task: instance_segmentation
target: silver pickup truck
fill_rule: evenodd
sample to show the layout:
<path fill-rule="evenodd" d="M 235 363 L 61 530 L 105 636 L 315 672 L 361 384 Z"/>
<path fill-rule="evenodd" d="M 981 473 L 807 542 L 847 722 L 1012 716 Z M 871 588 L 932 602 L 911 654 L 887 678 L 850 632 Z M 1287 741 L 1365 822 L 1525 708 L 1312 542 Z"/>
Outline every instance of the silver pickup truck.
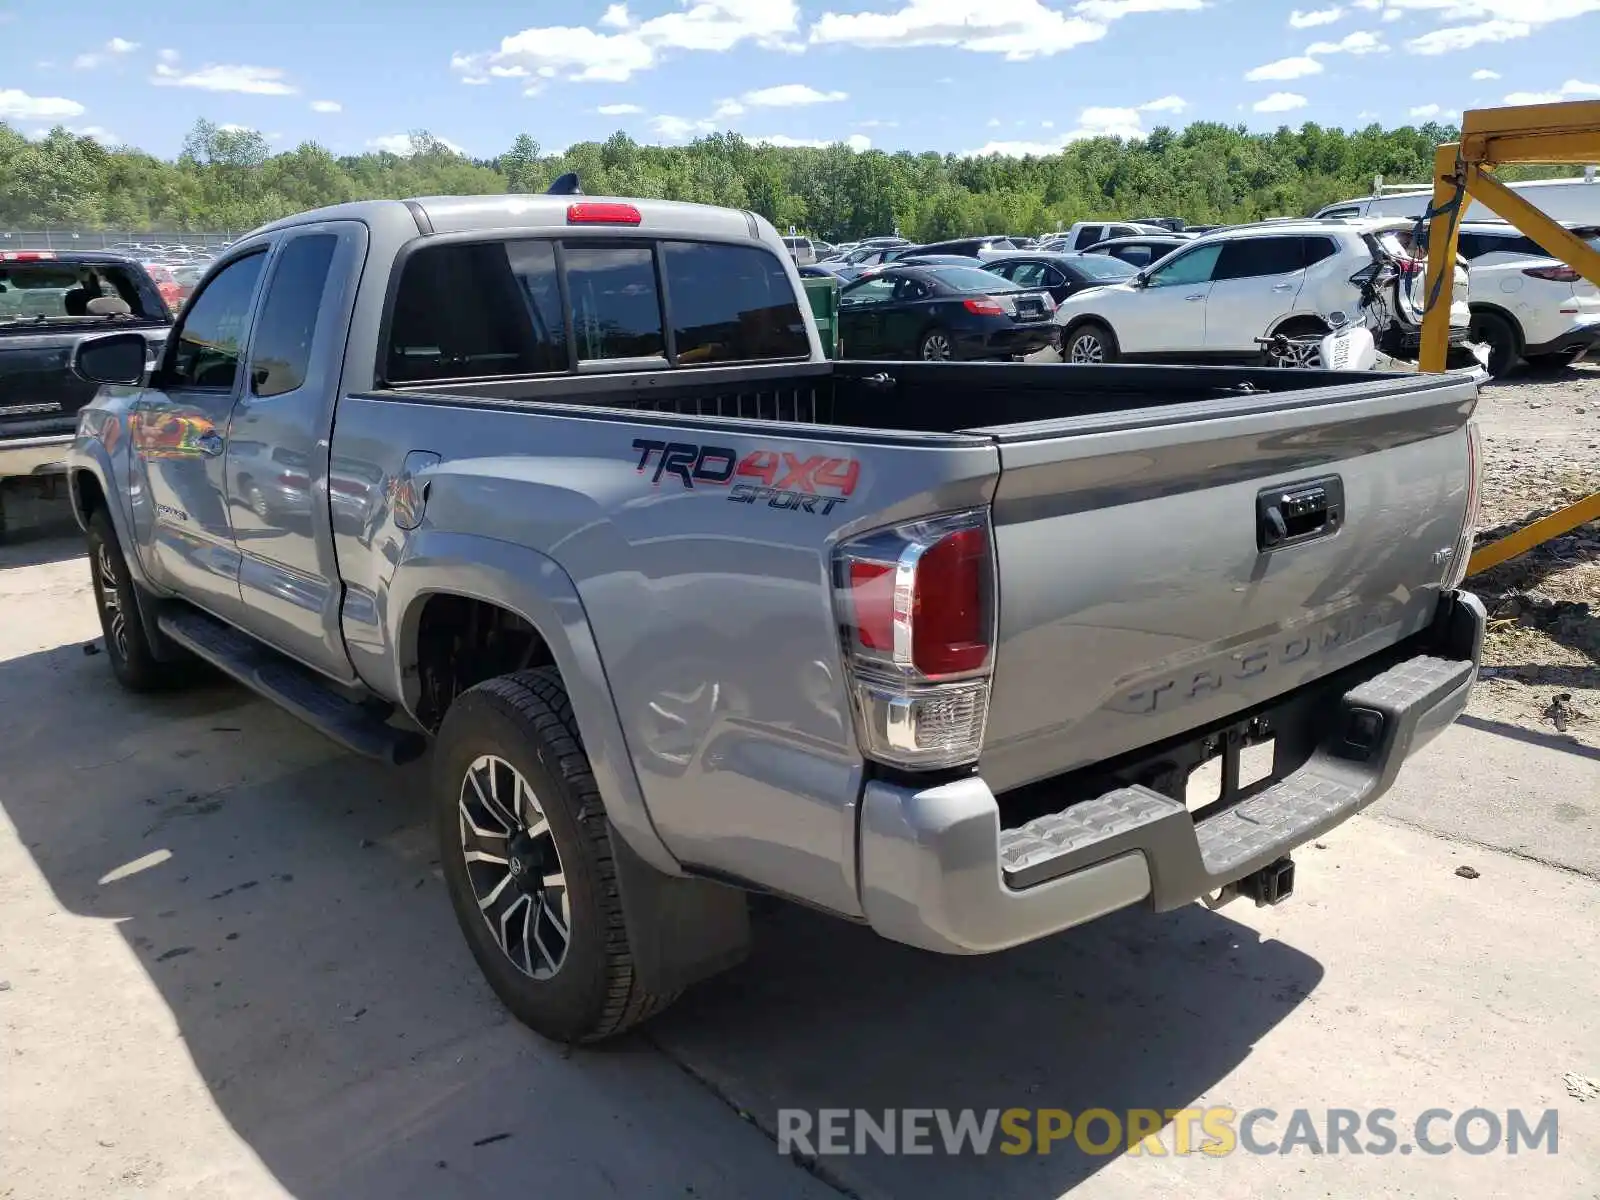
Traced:
<path fill-rule="evenodd" d="M 101 388 L 82 414 L 68 464 L 113 671 L 132 690 L 172 686 L 202 659 L 361 753 L 400 763 L 430 751 L 442 868 L 462 929 L 489 982 L 517 1017 L 554 1038 L 589 1041 L 620 1032 L 747 951 L 749 892 L 797 900 L 920 948 L 959 955 L 998 951 L 1142 902 L 1158 911 L 1238 895 L 1274 903 L 1293 890 L 1291 851 L 1374 801 L 1410 755 L 1461 712 L 1476 675 L 1484 613 L 1460 584 L 1477 507 L 1476 385 L 1463 377 L 1170 367 L 827 362 L 781 238 L 755 214 L 666 202 L 523 195 L 364 202 L 305 213 L 241 237 L 208 272 L 150 372 L 141 334 L 107 334 L 80 347 L 74 369 Z M 1219 779 L 1208 800 L 1189 796 L 1206 772 Z"/>

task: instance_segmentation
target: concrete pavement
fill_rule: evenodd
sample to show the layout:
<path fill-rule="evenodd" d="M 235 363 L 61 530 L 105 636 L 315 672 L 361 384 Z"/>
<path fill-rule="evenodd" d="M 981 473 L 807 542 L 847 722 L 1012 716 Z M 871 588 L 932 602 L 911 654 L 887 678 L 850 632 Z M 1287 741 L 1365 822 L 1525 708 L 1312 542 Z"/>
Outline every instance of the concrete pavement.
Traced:
<path fill-rule="evenodd" d="M 1166 1157 L 849 1157 L 824 1163 L 826 1179 L 866 1197 L 1405 1196 L 1600 1196 L 1600 1103 L 1569 1097 L 1562 1075 L 1600 1076 L 1600 761 L 1556 743 L 1463 724 L 1434 744 L 1381 807 L 1301 853 L 1297 897 L 1281 908 L 1124 915 L 993 959 L 945 960 L 881 942 L 861 930 L 792 908 L 761 917 L 753 962 L 688 996 L 643 1034 L 601 1050 L 563 1053 L 508 1020 L 478 977 L 451 918 L 422 819 L 421 772 L 391 772 L 346 757 L 291 719 L 224 683 L 156 700 L 125 696 L 81 645 L 99 633 L 73 539 L 0 547 L 0 983 L 0 1198 L 30 1200 L 99 1196 L 360 1198 L 494 1195 L 824 1197 L 835 1189 L 780 1157 L 770 1139 L 780 1107 L 1113 1108 L 1390 1106 L 1405 1120 L 1428 1108 L 1559 1109 L 1558 1154 Z"/>

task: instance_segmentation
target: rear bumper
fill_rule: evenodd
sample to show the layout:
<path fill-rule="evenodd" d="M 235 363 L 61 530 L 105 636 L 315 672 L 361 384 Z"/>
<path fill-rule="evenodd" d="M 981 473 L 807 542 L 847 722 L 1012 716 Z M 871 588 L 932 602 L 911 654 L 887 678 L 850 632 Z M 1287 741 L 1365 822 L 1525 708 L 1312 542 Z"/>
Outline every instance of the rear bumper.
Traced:
<path fill-rule="evenodd" d="M 1538 344 L 1530 343 L 1524 347 L 1524 353 L 1531 355 L 1556 354 L 1580 350 L 1587 352 L 1593 349 L 1596 344 L 1600 344 L 1600 313 L 1579 315 L 1574 321 L 1573 325 L 1558 336 Z"/>
<path fill-rule="evenodd" d="M 57 473 L 65 469 L 64 458 L 74 439 L 74 433 L 68 433 L 4 440 L 0 440 L 0 479 L 22 476 Z"/>
<path fill-rule="evenodd" d="M 1051 321 L 1013 326 L 974 335 L 964 348 L 971 357 L 990 357 L 1006 355 L 1023 355 L 1059 345 L 1060 327 Z"/>
<path fill-rule="evenodd" d="M 1477 672 L 1484 626 L 1483 605 L 1467 592 L 1445 596 L 1434 624 L 1401 652 L 1312 685 L 1287 700 L 1314 722 L 1316 746 L 1298 769 L 1229 808 L 1196 821 L 1184 804 L 1141 785 L 1122 786 L 1011 829 L 1001 829 L 1001 805 L 979 775 L 922 790 L 874 780 L 864 790 L 860 811 L 860 867 L 864 910 L 872 927 L 886 938 L 953 955 L 987 953 L 1036 939 L 1147 899 L 1157 912 L 1179 907 L 1249 875 L 1367 807 L 1389 789 L 1402 764 L 1463 712 Z M 1345 736 L 1374 713 L 1383 721 L 1364 750 Z"/>

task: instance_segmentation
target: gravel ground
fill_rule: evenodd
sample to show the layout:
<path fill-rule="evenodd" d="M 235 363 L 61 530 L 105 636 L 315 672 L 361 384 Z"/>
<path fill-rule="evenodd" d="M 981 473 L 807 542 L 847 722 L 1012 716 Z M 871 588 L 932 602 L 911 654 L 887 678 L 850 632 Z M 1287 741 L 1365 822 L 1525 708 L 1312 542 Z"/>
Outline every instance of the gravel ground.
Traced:
<path fill-rule="evenodd" d="M 1470 712 L 1600 748 L 1600 522 L 1593 522 L 1469 580 L 1467 585 L 1484 599 L 1491 615 L 1483 684 L 1476 690 Z M 1526 374 L 1483 388 L 1477 415 L 1484 431 L 1485 456 L 1479 546 L 1600 489 L 1600 363 L 1590 362 L 1574 369 Z"/>

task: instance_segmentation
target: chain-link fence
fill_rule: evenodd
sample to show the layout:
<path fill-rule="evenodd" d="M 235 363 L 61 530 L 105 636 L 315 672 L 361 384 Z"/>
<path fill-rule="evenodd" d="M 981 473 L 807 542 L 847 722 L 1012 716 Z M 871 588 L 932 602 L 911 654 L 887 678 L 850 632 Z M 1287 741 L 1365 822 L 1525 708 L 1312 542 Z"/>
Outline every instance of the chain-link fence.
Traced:
<path fill-rule="evenodd" d="M 0 229 L 0 250 L 40 249 L 51 250 L 102 250 L 111 248 L 184 246 L 198 248 L 218 249 L 232 241 L 239 234 L 222 232 L 203 233 L 162 231 L 101 230 L 14 230 Z"/>

